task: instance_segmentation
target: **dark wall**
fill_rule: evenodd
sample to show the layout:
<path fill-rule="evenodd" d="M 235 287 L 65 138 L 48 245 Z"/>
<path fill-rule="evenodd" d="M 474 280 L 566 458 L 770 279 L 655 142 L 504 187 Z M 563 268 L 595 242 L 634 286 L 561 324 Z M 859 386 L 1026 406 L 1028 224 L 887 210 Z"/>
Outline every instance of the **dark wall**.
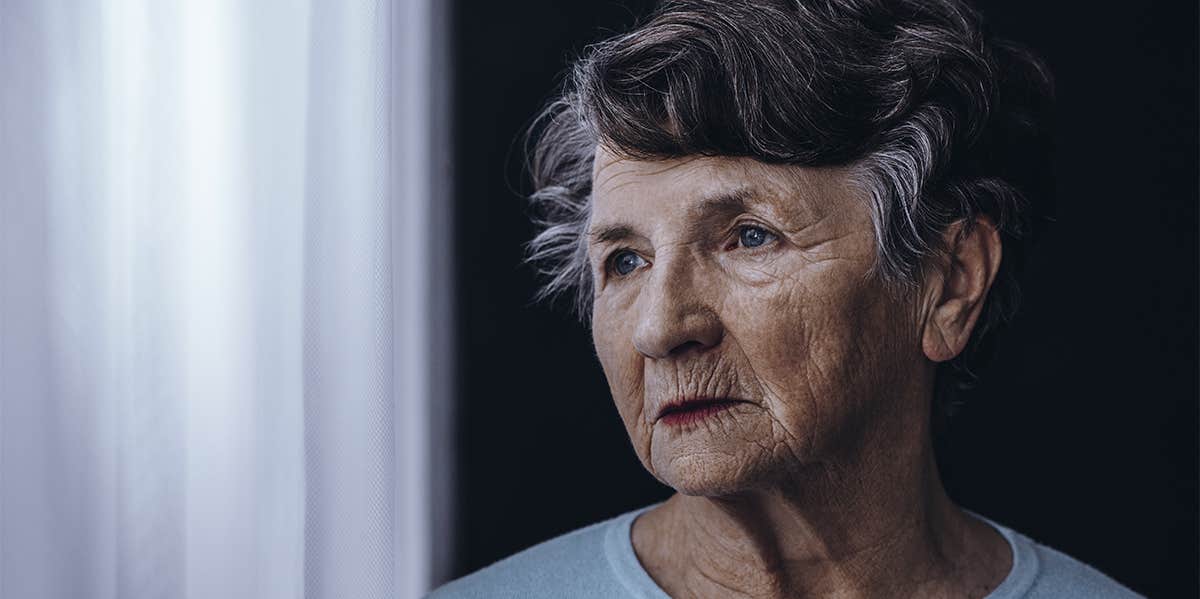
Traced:
<path fill-rule="evenodd" d="M 997 359 L 950 428 L 941 455 L 947 486 L 958 502 L 1096 566 L 1124 583 L 1150 596 L 1197 596 L 1197 585 L 1197 6 L 1191 2 L 1119 3 L 1119 11 L 1071 2 L 1052 10 L 1033 0 L 991 0 L 980 5 L 995 29 L 1032 47 L 1047 60 L 1057 78 L 1057 223 L 1043 237 L 1026 286 L 1022 313 L 1001 341 Z M 648 10 L 651 2 L 458 1 L 454 9 L 458 359 L 458 528 L 456 577 L 557 534 L 666 497 L 670 491 L 653 480 L 638 463 L 617 415 L 586 331 L 563 312 L 532 304 L 534 274 L 521 264 L 522 245 L 533 233 L 516 190 L 522 187 L 517 137 L 554 88 L 569 57 L 607 33 L 623 29 Z"/>

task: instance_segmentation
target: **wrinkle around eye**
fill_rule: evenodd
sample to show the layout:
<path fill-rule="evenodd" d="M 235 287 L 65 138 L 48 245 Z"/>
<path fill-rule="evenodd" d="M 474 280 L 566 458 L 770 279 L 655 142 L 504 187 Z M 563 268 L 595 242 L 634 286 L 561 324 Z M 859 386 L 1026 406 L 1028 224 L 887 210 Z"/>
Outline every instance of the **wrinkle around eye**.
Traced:
<path fill-rule="evenodd" d="M 781 234 L 775 232 L 769 228 L 761 225 L 750 223 L 745 223 L 735 228 L 738 234 L 736 240 L 740 247 L 750 250 L 756 250 L 772 246 L 782 240 Z M 747 231 L 752 229 L 762 232 L 764 236 L 764 240 L 758 245 L 751 246 L 745 244 L 745 236 Z"/>
<path fill-rule="evenodd" d="M 631 277 L 639 270 L 650 263 L 649 261 L 637 252 L 629 248 L 618 248 L 607 255 L 604 259 L 601 266 L 606 279 L 610 278 L 616 280 L 620 280 Z M 628 257 L 632 257 L 635 264 L 632 269 L 624 273 L 619 270 L 622 261 Z"/>

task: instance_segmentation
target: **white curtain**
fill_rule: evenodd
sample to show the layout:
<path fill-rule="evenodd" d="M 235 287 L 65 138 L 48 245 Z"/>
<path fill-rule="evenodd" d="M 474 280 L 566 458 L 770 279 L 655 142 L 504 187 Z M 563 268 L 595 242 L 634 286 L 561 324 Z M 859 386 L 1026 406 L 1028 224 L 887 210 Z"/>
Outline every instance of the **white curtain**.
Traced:
<path fill-rule="evenodd" d="M 445 575 L 449 554 L 449 279 L 443 10 L 438 0 L 0 0 L 0 598 L 147 598 L 417 597 Z"/>

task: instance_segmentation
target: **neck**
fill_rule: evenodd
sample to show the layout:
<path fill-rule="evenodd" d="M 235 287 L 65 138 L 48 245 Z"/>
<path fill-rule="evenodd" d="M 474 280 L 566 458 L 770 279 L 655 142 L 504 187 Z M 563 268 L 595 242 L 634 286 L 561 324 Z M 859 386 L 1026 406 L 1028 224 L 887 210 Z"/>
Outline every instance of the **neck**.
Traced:
<path fill-rule="evenodd" d="M 881 463 L 866 464 L 854 459 L 810 465 L 769 484 L 729 496 L 712 497 L 676 495 L 635 522 L 633 542 L 651 575 L 673 596 L 795 597 L 800 596 L 964 596 L 997 586 L 1007 572 L 1008 544 L 989 526 L 967 515 L 949 500 L 941 483 L 929 443 L 917 443 L 912 447 L 872 453 L 889 457 Z"/>

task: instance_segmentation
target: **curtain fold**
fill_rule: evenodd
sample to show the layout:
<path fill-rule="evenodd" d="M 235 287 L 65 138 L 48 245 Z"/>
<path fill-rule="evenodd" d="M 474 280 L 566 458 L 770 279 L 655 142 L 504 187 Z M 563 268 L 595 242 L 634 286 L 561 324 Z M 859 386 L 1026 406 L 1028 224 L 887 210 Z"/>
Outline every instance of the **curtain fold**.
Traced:
<path fill-rule="evenodd" d="M 448 277 L 437 272 L 445 259 L 444 155 L 435 64 L 441 29 L 434 0 L 397 1 L 0 0 L 0 497 L 0 597 L 416 597 L 446 568 L 449 519 L 444 516 L 447 414 L 438 407 L 449 400 Z M 413 158 L 414 147 L 436 150 Z"/>

